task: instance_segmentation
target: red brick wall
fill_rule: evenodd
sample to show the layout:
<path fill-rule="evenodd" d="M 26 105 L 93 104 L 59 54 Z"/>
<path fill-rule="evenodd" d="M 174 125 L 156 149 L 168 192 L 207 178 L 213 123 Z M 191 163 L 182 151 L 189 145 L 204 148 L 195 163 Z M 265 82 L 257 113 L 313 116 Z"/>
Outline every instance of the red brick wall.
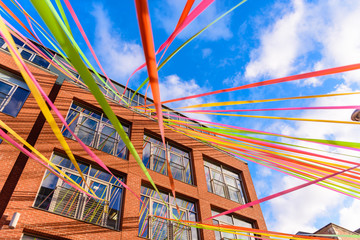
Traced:
<path fill-rule="evenodd" d="M 129 192 L 125 190 L 121 231 L 116 231 L 64 217 L 51 213 L 33 208 L 32 205 L 42 180 L 45 169 L 34 161 L 30 159 L 27 164 L 23 174 L 6 211 L 8 221 L 14 212 L 20 212 L 21 216 L 16 229 L 10 230 L 5 224 L 0 231 L 0 239 L 4 236 L 8 239 L 19 239 L 24 228 L 41 233 L 46 233 L 71 239 L 138 239 L 139 200 Z M 223 209 L 230 209 L 236 207 L 237 203 L 208 192 L 206 182 L 203 163 L 203 155 L 222 162 L 242 172 L 250 201 L 257 199 L 247 164 L 190 138 L 170 130 L 166 129 L 165 134 L 168 139 L 192 150 L 193 171 L 195 175 L 196 181 L 194 186 L 175 180 L 176 193 L 181 196 L 197 202 L 200 221 L 211 216 L 211 206 Z M 93 150 L 102 161 L 115 172 L 126 174 L 126 184 L 139 195 L 142 182 L 147 182 L 147 179 L 131 155 L 127 161 L 94 149 Z M 131 122 L 131 139 L 141 158 L 144 131 L 149 130 L 155 133 L 159 134 L 157 123 L 114 103 L 109 103 L 117 116 Z M 0 114 L 1 119 L 8 124 L 23 137 L 26 138 L 39 112 L 38 108 L 31 94 L 16 119 L 1 113 Z M 91 93 L 65 81 L 55 102 L 55 104 L 61 113 L 65 117 L 72 101 L 76 97 L 94 106 L 99 107 Z M 1 188 L 19 152 L 3 142 L 0 146 L 0 184 Z M 62 149 L 47 122 L 35 146 L 39 151 L 49 158 L 55 148 Z M 254 220 L 260 229 L 267 229 L 259 205 L 236 212 L 245 218 Z M 49 92 L 56 78 L 53 74 L 35 67 L 29 66 L 45 91 Z M 92 161 L 76 141 L 66 139 L 75 155 L 92 163 Z M 158 186 L 170 190 L 168 177 L 149 170 L 153 179 Z M 9 55 L 0 51 L 0 64 L 16 71 L 16 68 Z M 205 230 L 202 231 L 203 239 L 214 239 L 214 232 Z M 63 127 L 60 121 L 56 118 L 59 128 Z M 205 221 L 204 223 L 212 223 L 212 221 Z"/>

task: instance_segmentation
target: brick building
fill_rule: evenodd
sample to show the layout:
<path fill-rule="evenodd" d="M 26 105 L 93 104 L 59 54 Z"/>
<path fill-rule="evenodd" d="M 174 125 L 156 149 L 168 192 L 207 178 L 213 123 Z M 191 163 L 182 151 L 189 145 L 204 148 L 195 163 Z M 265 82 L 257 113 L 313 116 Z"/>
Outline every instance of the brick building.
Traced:
<path fill-rule="evenodd" d="M 313 233 L 301 232 L 296 233 L 296 235 L 312 236 L 321 238 L 321 235 L 324 235 L 323 237 L 336 239 L 341 240 L 352 240 L 357 239 L 359 238 L 349 237 L 347 236 L 351 235 L 355 235 L 353 236 L 359 235 L 360 237 L 359 230 L 352 231 L 340 226 L 333 223 L 330 223 L 326 225 Z M 327 235 L 339 235 L 335 237 L 333 237 L 325 236 Z"/>
<path fill-rule="evenodd" d="M 220 212 L 257 199 L 255 191 L 247 164 L 221 151 L 196 140 L 168 129 L 165 130 L 167 148 L 173 174 L 179 211 L 175 208 L 165 165 L 165 151 L 159 142 L 160 136 L 157 122 L 145 115 L 118 103 L 118 99 L 106 90 L 110 105 L 119 118 L 168 206 L 165 206 L 151 186 L 135 160 L 130 154 L 95 100 L 88 90 L 72 81 L 35 53 L 20 40 L 15 39 L 19 49 L 29 68 L 42 87 L 53 101 L 72 129 L 116 175 L 141 197 L 142 203 L 92 160 L 67 130 L 63 128 L 62 132 L 75 156 L 86 179 L 87 185 L 101 198 L 108 201 L 100 202 L 82 194 L 45 169 L 37 162 L 26 158 L 10 145 L 4 142 L 0 143 L 0 179 L 1 199 L 11 198 L 0 221 L 0 239 L 187 239 L 249 239 L 244 237 L 207 230 L 199 230 L 167 221 L 155 216 L 170 217 L 171 213 L 182 219 L 192 221 L 200 221 Z M 6 47 L 6 43 L 0 37 L 0 118 L 7 124 L 75 181 L 86 188 L 49 126 L 45 121 L 33 97 L 30 93 Z M 224 224 L 256 228 L 267 230 L 259 204 L 252 207 L 204 223 Z M 17 226 L 13 229 L 9 229 L 9 221 L 15 212 L 21 213 Z M 144 104 L 144 96 L 137 94 L 131 106 Z M 132 96 L 133 91 L 129 89 L 125 95 L 126 100 Z M 114 82 L 120 93 L 124 87 Z M 12 197 L 10 189 L 16 186 Z M 61 122 L 57 119 L 58 126 L 63 127 Z M 14 179 L 20 175 L 18 184 Z"/>

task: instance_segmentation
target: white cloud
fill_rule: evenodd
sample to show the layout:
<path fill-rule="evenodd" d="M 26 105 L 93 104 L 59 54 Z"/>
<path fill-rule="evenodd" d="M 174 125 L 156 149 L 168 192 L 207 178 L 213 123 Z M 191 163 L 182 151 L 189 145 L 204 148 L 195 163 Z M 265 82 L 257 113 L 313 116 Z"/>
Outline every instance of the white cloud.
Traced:
<path fill-rule="evenodd" d="M 360 226 L 359 227 L 360 213 L 360 201 L 355 199 L 355 200 L 352 201 L 351 205 L 347 207 L 343 207 L 339 212 L 340 212 L 340 225 L 352 231 L 353 231 L 357 230 Z"/>
<path fill-rule="evenodd" d="M 157 19 L 159 20 L 161 25 L 169 35 L 173 32 L 176 26 L 186 2 L 185 0 L 167 0 L 160 3 L 162 3 L 160 8 L 156 15 Z M 215 2 L 212 4 L 180 33 L 178 37 L 181 39 L 187 39 L 192 36 L 215 19 L 222 13 L 219 9 L 221 3 Z M 225 17 L 209 28 L 198 37 L 200 38 L 213 41 L 221 39 L 230 39 L 233 35 L 230 29 L 230 17 Z M 193 9 L 197 4 L 201 1 L 195 1 Z"/>
<path fill-rule="evenodd" d="M 317 186 L 312 186 L 270 201 L 269 203 L 273 217 L 268 220 L 269 229 L 291 233 L 302 231 L 314 232 L 318 228 L 324 226 L 331 221 L 344 227 L 349 227 L 352 231 L 354 227 L 345 218 L 352 219 L 357 216 L 350 214 L 349 210 L 343 207 L 345 200 L 345 196 L 330 190 Z M 358 142 L 359 125 L 304 122 L 298 121 L 293 124 L 286 122 L 279 122 L 269 127 L 266 131 L 278 132 L 282 134 L 298 137 L 339 140 L 346 141 Z M 350 116 L 353 110 L 307 110 L 298 115 L 299 118 L 306 118 L 331 120 L 350 121 Z M 360 103 L 360 96 L 356 95 L 326 98 L 318 98 L 308 105 L 315 106 L 337 106 L 352 105 Z M 340 149 L 336 149 L 323 145 L 295 141 L 284 140 L 284 141 L 303 146 L 312 147 L 328 152 L 329 153 L 320 152 L 316 151 L 317 154 L 323 154 L 351 161 L 359 162 L 359 159 L 336 155 L 331 155 L 331 152 L 355 155 L 358 153 Z M 277 191 L 301 184 L 301 182 L 292 178 L 287 176 L 282 179 L 282 181 L 272 185 L 272 191 Z M 356 91 L 341 83 L 333 93 Z M 322 219 L 332 219 L 327 222 L 322 222 L 319 227 L 314 224 Z M 354 209 L 355 203 L 349 208 Z M 340 223 L 337 221 L 340 213 Z M 315 152 L 307 149 L 306 151 Z"/>
<path fill-rule="evenodd" d="M 343 203 L 345 197 L 340 194 L 323 188 L 319 186 L 310 186 L 274 199 L 269 202 L 273 213 L 274 221 L 267 221 L 269 229 L 276 229 L 276 231 L 284 232 L 293 234 L 299 231 L 314 232 L 318 229 L 314 226 L 317 220 L 325 216 L 331 216 L 334 212 L 336 215 L 336 211 Z M 293 178 L 293 177 L 286 176 L 282 178 L 281 183 L 273 184 L 273 189 L 276 191 L 284 190 L 301 184 L 305 182 Z"/>
<path fill-rule="evenodd" d="M 210 91 L 206 87 L 202 87 L 198 85 L 194 79 L 189 80 L 191 81 L 186 81 L 182 79 L 178 76 L 174 74 L 175 75 L 170 75 L 165 77 L 165 78 L 160 80 L 160 84 L 159 84 L 161 95 L 161 100 L 163 101 L 183 97 L 194 95 Z M 192 105 L 201 104 L 205 102 L 204 98 L 192 98 L 194 99 L 185 100 L 173 103 L 167 104 L 166 105 L 172 108 L 182 107 Z M 195 114 L 188 113 L 184 114 L 191 118 L 203 120 L 207 121 L 211 121 L 211 119 L 208 115 L 200 114 Z M 190 108 L 186 110 L 191 110 Z"/>
<path fill-rule="evenodd" d="M 293 70 L 293 65 L 297 56 L 298 56 L 301 51 L 302 42 L 299 34 L 304 26 L 303 18 L 308 9 L 306 9 L 302 0 L 293 0 L 294 10 L 283 16 L 272 26 L 265 30 L 260 39 L 261 44 L 259 48 L 251 52 L 251 62 L 246 66 L 245 77 L 249 79 L 253 79 L 262 76 L 272 77 L 285 76 Z"/>
<path fill-rule="evenodd" d="M 358 26 L 360 19 L 360 1 L 348 0 L 343 1 L 339 0 L 319 1 L 292 0 L 290 4 L 282 4 L 282 13 L 264 30 L 260 30 L 260 46 L 251 52 L 250 60 L 244 72 L 240 72 L 227 79 L 228 82 L 239 83 L 240 79 L 245 79 L 249 81 L 260 81 L 264 78 L 273 78 L 345 65 L 360 63 L 360 32 Z M 349 199 L 343 195 L 318 186 L 312 186 L 272 200 L 267 203 L 268 208 L 266 212 L 271 211 L 266 220 L 269 229 L 282 232 L 295 233 L 299 231 L 313 232 L 331 221 L 351 230 L 358 228 L 360 204 L 358 200 L 351 200 L 351 205 L 345 206 Z M 292 136 L 359 142 L 359 125 L 304 122 L 279 121 L 264 130 Z M 360 90 L 360 71 L 347 72 L 329 77 L 339 82 L 335 85 L 329 86 L 322 85 L 327 78 L 312 78 L 301 81 L 300 86 L 323 87 L 322 94 L 326 88 L 328 93 L 351 92 Z M 280 181 L 276 173 L 266 178 L 271 185 L 265 193 L 264 179 L 255 180 L 255 185 L 261 189 L 261 193 L 267 195 L 304 183 L 289 176 L 282 177 Z M 297 113 L 296 117 L 303 118 L 350 121 L 350 116 L 353 110 L 310 110 Z M 329 106 L 360 105 L 360 95 L 351 95 L 342 97 L 320 98 L 312 101 L 308 106 Z M 329 152 L 349 153 L 349 151 L 316 145 L 316 148 Z M 304 146 L 314 147 L 314 145 L 285 140 L 289 142 Z M 359 162 L 360 160 L 348 158 L 350 160 Z M 289 111 L 288 116 L 295 113 Z M 351 152 L 352 156 L 358 153 Z"/>
<path fill-rule="evenodd" d="M 117 80 L 127 81 L 127 79 L 134 70 L 144 62 L 143 52 L 141 46 L 135 43 L 125 41 L 121 38 L 121 34 L 114 30 L 113 24 L 109 18 L 108 13 L 104 8 L 102 4 L 94 4 L 94 9 L 92 13 L 96 20 L 95 32 L 96 30 L 95 46 L 96 52 L 108 75 Z"/>
<path fill-rule="evenodd" d="M 303 0 L 292 0 L 291 9 L 280 15 L 276 21 L 261 32 L 260 41 L 260 46 L 251 52 L 251 59 L 246 68 L 246 72 L 240 76 L 250 81 L 257 81 L 262 77 L 267 77 L 272 78 L 286 76 L 290 74 L 316 70 L 338 66 L 359 63 L 360 55 L 360 31 L 358 31 L 358 22 L 360 22 L 360 2 L 351 0 L 341 1 L 337 0 L 325 1 L 319 1 L 315 3 Z M 350 83 L 359 83 L 360 71 L 344 73 L 344 80 Z M 318 79 L 309 79 L 305 84 L 316 86 L 320 85 Z M 286 8 L 285 3 L 282 7 Z"/>

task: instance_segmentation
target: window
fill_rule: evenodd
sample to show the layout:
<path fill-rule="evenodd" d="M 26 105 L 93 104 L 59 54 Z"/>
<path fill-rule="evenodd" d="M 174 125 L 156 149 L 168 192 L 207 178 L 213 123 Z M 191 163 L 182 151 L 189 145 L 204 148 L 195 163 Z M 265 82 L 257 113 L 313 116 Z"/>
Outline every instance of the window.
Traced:
<path fill-rule="evenodd" d="M 42 209 L 65 216 L 74 218 L 102 226 L 119 230 L 121 203 L 123 190 L 119 182 L 111 175 L 89 164 L 79 163 L 79 166 L 86 179 L 87 184 L 95 193 L 98 197 L 107 201 L 100 201 L 92 198 L 76 190 L 53 174 L 46 170 L 42 183 L 34 204 L 34 207 Z M 53 154 L 51 161 L 55 164 L 72 179 L 87 190 L 86 186 L 70 160 L 57 154 Z M 123 181 L 122 177 L 118 178 Z"/>
<path fill-rule="evenodd" d="M 210 192 L 223 197 L 242 204 L 246 203 L 246 197 L 244 193 L 243 183 L 241 177 L 236 173 L 232 171 L 227 170 L 222 166 L 213 164 L 207 161 L 204 161 L 205 172 L 208 190 Z"/>
<path fill-rule="evenodd" d="M 109 120 L 105 116 L 104 114 L 94 112 L 90 110 L 84 108 L 74 103 L 73 102 L 68 113 L 66 120 L 71 130 L 87 145 L 95 148 L 102 151 L 116 156 L 127 160 L 128 151 L 124 143 Z M 69 131 L 64 127 L 63 127 L 62 131 L 64 136 L 70 138 L 75 139 Z M 127 134 L 129 134 L 129 127 L 122 123 L 124 129 Z"/>
<path fill-rule="evenodd" d="M 0 70 L 0 111 L 11 116 L 16 117 L 18 114 L 29 95 L 29 89 L 25 82 L 16 78 L 9 73 L 3 70 Z"/>
<path fill-rule="evenodd" d="M 242 220 L 233 215 L 222 215 L 222 216 L 214 218 L 213 220 L 213 224 L 219 225 L 217 224 L 226 225 L 231 225 L 240 227 L 253 228 L 253 224 L 249 222 L 245 221 Z M 237 234 L 215 231 L 215 239 L 218 240 L 243 239 L 246 240 L 254 240 L 254 238 Z M 212 210 L 212 216 L 214 216 L 220 213 L 216 211 Z M 243 233 L 247 235 L 249 234 L 245 233 Z"/>
<path fill-rule="evenodd" d="M 0 48 L 2 48 L 5 43 L 5 40 L 4 42 L 3 38 L 0 37 Z"/>
<path fill-rule="evenodd" d="M 179 207 L 179 213 L 178 211 L 173 197 L 165 193 L 161 193 L 162 197 L 167 204 L 167 206 L 165 206 L 157 192 L 150 188 L 141 186 L 141 199 L 143 203 L 140 202 L 140 215 L 138 235 L 141 237 L 152 239 L 185 240 L 195 240 L 199 239 L 197 228 L 191 228 L 188 226 L 169 221 L 158 217 L 173 218 L 173 215 L 182 220 L 197 221 L 197 213 L 194 203 L 178 198 L 175 199 Z"/>
<path fill-rule="evenodd" d="M 39 237 L 31 234 L 32 235 L 28 234 L 23 234 L 23 237 L 22 235 L 21 240 L 48 240 L 48 238 Z"/>
<path fill-rule="evenodd" d="M 167 175 L 166 153 L 161 142 L 149 136 L 145 135 L 143 145 L 143 162 L 146 167 L 152 170 L 162 174 Z M 193 184 L 192 177 L 190 161 L 190 156 L 189 152 L 182 150 L 167 143 L 167 150 L 168 158 L 170 162 L 171 171 L 174 178 L 189 184 Z"/>
<path fill-rule="evenodd" d="M 31 48 L 19 39 L 14 36 L 12 36 L 14 41 L 17 46 L 17 48 L 22 57 L 23 58 L 34 63 L 35 64 L 45 68 L 48 68 L 50 64 L 49 62 L 40 56 L 35 53 Z M 51 56 L 49 57 L 52 58 L 52 56 L 48 54 L 47 50 L 46 50 L 41 46 L 37 45 L 37 48 L 41 51 L 47 56 Z M 1 38 L 0 39 L 0 47 L 6 49 L 8 52 L 7 44 L 3 44 L 6 42 Z"/>

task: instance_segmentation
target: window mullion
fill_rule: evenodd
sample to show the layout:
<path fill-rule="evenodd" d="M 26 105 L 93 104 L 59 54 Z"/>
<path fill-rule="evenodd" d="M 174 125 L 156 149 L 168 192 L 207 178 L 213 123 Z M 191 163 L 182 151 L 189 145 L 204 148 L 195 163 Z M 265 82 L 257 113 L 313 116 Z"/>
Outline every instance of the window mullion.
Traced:
<path fill-rule="evenodd" d="M 228 199 L 230 199 L 230 196 L 228 186 L 225 180 L 225 175 L 223 171 L 223 167 L 224 166 L 220 165 L 221 170 L 221 174 L 224 186 L 225 186 L 225 197 Z"/>
<path fill-rule="evenodd" d="M 17 85 L 12 84 L 8 82 L 3 82 L 6 84 L 10 86 L 11 86 L 11 88 L 7 95 L 4 99 L 0 106 L 0 110 L 1 112 L 10 101 L 12 97 L 12 96 L 17 88 Z"/>

